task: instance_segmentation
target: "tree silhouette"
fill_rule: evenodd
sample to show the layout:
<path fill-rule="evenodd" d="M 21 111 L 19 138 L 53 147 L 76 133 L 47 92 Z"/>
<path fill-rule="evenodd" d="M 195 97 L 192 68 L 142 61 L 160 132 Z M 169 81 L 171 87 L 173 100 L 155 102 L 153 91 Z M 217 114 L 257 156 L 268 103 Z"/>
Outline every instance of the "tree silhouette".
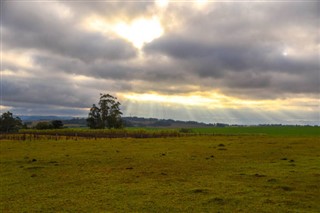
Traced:
<path fill-rule="evenodd" d="M 21 119 L 18 117 L 16 117 L 14 118 L 12 113 L 8 111 L 8 112 L 3 113 L 0 118 L 0 131 L 3 132 L 14 132 L 19 130 L 23 126 L 22 123 Z"/>
<path fill-rule="evenodd" d="M 120 109 L 120 102 L 117 101 L 117 98 L 111 95 L 107 94 L 100 94 L 99 107 L 97 107 L 94 103 L 90 110 L 87 120 L 87 124 L 90 128 L 94 129 L 113 128 L 122 128 L 123 125 L 121 117 L 122 113 Z"/>

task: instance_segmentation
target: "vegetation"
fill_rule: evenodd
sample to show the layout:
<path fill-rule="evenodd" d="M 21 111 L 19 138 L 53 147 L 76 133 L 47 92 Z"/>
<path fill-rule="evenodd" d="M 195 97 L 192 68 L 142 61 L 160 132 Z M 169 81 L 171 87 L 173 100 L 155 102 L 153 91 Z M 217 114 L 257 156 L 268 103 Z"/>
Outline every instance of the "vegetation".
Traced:
<path fill-rule="evenodd" d="M 63 125 L 62 121 L 58 120 L 54 120 L 50 122 L 42 121 L 37 123 L 34 127 L 36 129 L 40 130 L 55 129 L 60 129 L 64 126 Z"/>
<path fill-rule="evenodd" d="M 71 137 L 75 136 L 91 138 L 125 138 L 129 137 L 136 138 L 146 138 L 169 137 L 173 137 L 185 135 L 180 133 L 174 129 L 152 129 L 154 130 L 148 129 L 87 129 L 75 128 L 73 129 L 70 128 L 66 129 L 55 129 L 39 130 L 31 129 L 21 130 L 19 133 L 22 135 L 30 134 L 28 135 L 43 135 L 66 136 L 71 136 Z M 5 135 L 2 136 L 5 137 Z"/>
<path fill-rule="evenodd" d="M 122 128 L 122 121 L 121 117 L 122 113 L 120 109 L 120 102 L 117 101 L 117 98 L 112 96 L 108 94 L 100 94 L 99 107 L 97 107 L 94 103 L 90 110 L 87 120 L 87 125 L 92 129 L 103 129 L 106 127 L 110 129 L 113 128 Z"/>
<path fill-rule="evenodd" d="M 205 136 L 143 139 L 124 138 L 112 139 L 96 139 L 60 140 L 41 138 L 30 141 L 0 140 L 0 187 L 0 212 L 318 212 L 320 208 L 318 200 L 320 188 L 319 184 L 320 148 L 319 137 L 276 136 L 260 135 L 214 136 Z"/>
<path fill-rule="evenodd" d="M 122 121 L 124 127 L 143 127 L 141 128 L 149 127 L 156 128 L 154 127 L 176 128 L 180 128 L 211 127 L 218 126 L 221 124 L 208 124 L 192 121 L 183 121 L 168 119 L 145 118 L 140 117 L 121 117 Z M 74 119 L 64 120 L 65 127 L 66 126 L 71 126 L 76 127 L 76 126 L 80 127 L 87 126 L 87 122 L 85 118 L 72 118 Z"/>
<path fill-rule="evenodd" d="M 17 132 L 21 127 L 22 129 L 23 125 L 21 119 L 18 117 L 14 117 L 12 113 L 8 111 L 4 113 L 3 113 L 0 118 L 0 132 L 7 132 L 5 133 L 12 132 Z"/>
<path fill-rule="evenodd" d="M 49 122 L 41 121 L 42 122 L 38 122 L 34 127 L 34 128 L 39 130 L 48 129 L 52 129 L 52 126 Z"/>
<path fill-rule="evenodd" d="M 58 129 L 62 128 L 64 124 L 63 123 L 61 120 L 53 120 L 51 123 L 54 129 Z"/>
<path fill-rule="evenodd" d="M 193 130 L 189 128 L 182 128 L 178 131 L 181 133 L 193 133 Z"/>
<path fill-rule="evenodd" d="M 284 136 L 320 136 L 320 127 L 318 126 L 246 126 L 238 126 L 234 127 L 229 127 L 219 128 L 215 127 L 205 128 L 192 128 L 193 132 L 201 134 L 205 134 L 226 135 L 261 135 Z"/>
<path fill-rule="evenodd" d="M 133 127 L 121 129 L 98 129 L 78 128 L 50 129 L 44 130 L 26 129 L 22 129 L 18 132 L 21 134 L 46 135 L 63 136 L 75 136 L 93 138 L 125 138 L 129 137 L 138 138 L 147 138 L 170 137 L 192 136 L 203 135 L 212 135 L 210 136 L 225 135 L 230 136 L 232 135 L 237 136 L 246 135 L 259 136 L 263 135 L 270 136 L 285 136 L 298 137 L 302 136 L 307 137 L 313 137 L 315 136 L 320 137 L 320 127 L 302 126 L 295 127 L 291 126 L 271 127 L 257 127 L 253 126 L 251 127 L 234 127 L 220 128 L 216 127 L 212 128 L 182 128 L 178 129 L 172 128 L 135 128 Z"/>

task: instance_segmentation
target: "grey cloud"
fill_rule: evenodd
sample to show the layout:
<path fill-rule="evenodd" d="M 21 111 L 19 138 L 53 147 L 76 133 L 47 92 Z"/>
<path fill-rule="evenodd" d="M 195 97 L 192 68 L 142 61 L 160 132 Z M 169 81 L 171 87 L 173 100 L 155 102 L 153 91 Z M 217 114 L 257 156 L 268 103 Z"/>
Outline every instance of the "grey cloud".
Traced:
<path fill-rule="evenodd" d="M 40 105 L 36 103 L 16 102 L 4 101 L 3 103 L 4 105 L 13 107 L 13 110 L 9 110 L 15 114 L 13 115 L 42 115 L 46 116 L 50 115 L 67 116 L 83 117 L 87 116 L 88 112 L 86 109 L 76 108 L 72 107 L 68 107 L 62 106 L 64 107 L 58 107 L 55 105 L 50 105 L 42 104 Z"/>
<path fill-rule="evenodd" d="M 171 63 L 167 61 L 163 61 L 159 60 L 159 57 L 150 57 L 144 61 L 144 63 L 137 64 L 135 61 L 112 61 L 98 60 L 92 63 L 88 63 L 70 58 L 68 58 L 57 56 L 40 54 L 34 54 L 32 58 L 35 65 L 41 67 L 49 72 L 56 72 L 72 74 L 83 75 L 94 78 L 110 79 L 115 80 L 133 80 L 156 81 L 168 80 L 183 81 L 183 77 L 180 71 L 181 67 L 175 63 Z"/>
<path fill-rule="evenodd" d="M 119 60 L 128 59 L 136 56 L 136 51 L 133 46 L 124 40 L 108 37 L 99 33 L 88 32 L 78 27 L 79 23 L 74 19 L 62 18 L 53 13 L 50 9 L 50 3 L 36 4 L 30 4 L 14 2 L 5 4 L 3 19 L 3 25 L 4 29 L 3 38 L 4 46 L 8 46 L 9 48 L 30 49 L 35 49 L 60 55 L 79 59 L 88 62 L 99 59 L 114 60 Z"/>
<path fill-rule="evenodd" d="M 112 20 L 116 18 L 124 20 L 130 20 L 134 18 L 144 16 L 151 13 L 150 9 L 155 3 L 151 1 L 149 2 L 143 1 L 145 2 L 115 1 L 82 1 L 78 2 L 65 0 L 61 0 L 62 4 L 69 6 L 74 12 L 76 16 L 81 17 L 91 15 L 98 15 L 107 20 Z"/>
<path fill-rule="evenodd" d="M 35 64 L 42 67 L 48 71 L 53 72 L 65 73 L 79 75 L 83 75 L 88 77 L 106 79 L 119 80 L 123 80 L 134 79 L 134 76 L 138 75 L 139 69 L 135 67 L 131 66 L 126 62 L 122 63 L 121 61 L 111 61 L 113 62 L 102 60 L 98 60 L 92 63 L 87 63 L 69 58 L 58 57 L 52 56 L 36 55 L 32 58 Z"/>
<path fill-rule="evenodd" d="M 144 50 L 150 54 L 164 55 L 176 60 L 176 64 L 182 65 L 182 70 L 185 75 L 193 76 L 201 82 L 209 78 L 215 83 L 207 83 L 207 87 L 218 88 L 229 92 L 233 89 L 236 96 L 239 88 L 253 90 L 249 93 L 254 97 L 258 97 L 260 93 L 262 99 L 269 92 L 268 96 L 273 97 L 288 93 L 317 93 L 319 89 L 319 52 L 314 51 L 311 55 L 300 56 L 284 56 L 283 52 L 287 46 L 293 45 L 297 54 L 299 55 L 305 46 L 312 46 L 316 48 L 319 44 L 319 36 L 316 36 L 319 28 L 319 3 L 312 2 L 308 3 L 288 3 L 279 2 L 260 4 L 232 4 L 224 3 L 218 4 L 212 3 L 213 9 L 204 15 L 200 13 L 183 6 L 188 11 L 186 16 L 181 8 L 173 8 L 171 12 L 178 11 L 176 17 L 184 26 L 175 30 L 147 45 Z M 253 88 L 261 88 L 264 90 L 257 90 Z"/>
<path fill-rule="evenodd" d="M 2 98 L 4 101 L 17 102 L 28 103 L 45 104 L 58 106 L 81 107 L 85 107 L 91 104 L 88 99 L 88 95 L 86 98 L 85 94 L 78 94 L 75 88 L 73 88 L 64 82 L 61 82 L 57 80 L 51 79 L 50 85 L 45 81 L 41 81 L 41 79 L 27 80 L 22 79 L 13 81 L 12 80 L 2 79 Z"/>
<path fill-rule="evenodd" d="M 248 71 L 249 72 L 237 73 L 231 73 L 231 74 L 226 80 L 226 86 L 228 86 L 230 88 L 242 88 L 253 89 L 270 87 L 272 78 L 271 77 L 270 75 L 256 73 Z"/>
<path fill-rule="evenodd" d="M 228 44 L 222 45 L 215 43 L 200 43 L 202 41 L 186 40 L 182 37 L 169 37 L 166 39 L 160 39 L 146 46 L 145 50 L 151 54 L 163 54 L 177 59 L 181 63 L 185 63 L 189 66 L 193 66 L 193 63 L 201 69 L 202 66 L 207 67 L 208 73 L 207 74 L 203 73 L 199 69 L 199 74 L 205 77 L 210 76 L 210 69 L 218 69 L 222 71 L 227 70 L 231 70 L 235 72 L 251 70 L 262 71 L 272 71 L 277 70 L 280 72 L 297 72 L 314 70 L 319 68 L 319 64 L 316 56 L 312 56 L 311 58 L 303 59 L 286 57 L 282 55 L 282 51 L 277 44 L 270 44 L 266 45 L 262 44 L 259 41 L 255 42 L 242 44 L 240 41 L 232 41 Z"/>
<path fill-rule="evenodd" d="M 319 22 L 319 14 L 320 6 L 319 2 L 302 2 L 274 2 L 256 3 L 252 2 L 247 4 L 234 2 L 230 3 L 213 3 L 206 5 L 208 13 L 202 13 L 191 9 L 187 4 L 183 4 L 184 8 L 177 8 L 173 7 L 169 13 L 173 13 L 178 20 L 184 24 L 180 31 L 189 37 L 201 40 L 213 40 L 223 42 L 227 39 L 239 39 L 251 41 L 255 39 L 268 41 L 284 36 L 295 36 L 283 34 L 287 28 L 299 28 L 317 33 Z"/>
<path fill-rule="evenodd" d="M 289 95 L 304 94 L 308 97 L 319 93 L 319 52 L 313 51 L 319 47 L 319 2 L 285 3 L 281 2 L 257 3 L 209 3 L 204 12 L 193 8 L 188 4 L 169 4 L 162 21 L 166 30 L 163 36 L 146 45 L 143 50 L 144 59 L 140 61 L 136 49 L 129 43 L 121 39 L 84 30 L 78 24 L 90 15 L 97 15 L 107 22 L 117 20 L 128 21 L 132 18 L 153 16 L 153 3 L 119 2 L 92 2 L 58 1 L 63 6 L 70 10 L 71 16 L 57 15 L 52 6 L 58 2 L 31 2 L 5 1 L 2 16 L 3 20 L 1 28 L 3 39 L 3 51 L 30 51 L 35 67 L 26 68 L 10 63 L 3 64 L 3 68 L 16 72 L 25 70 L 29 75 L 25 76 L 3 77 L 2 86 L 3 102 L 22 112 L 23 108 L 43 113 L 51 112 L 64 114 L 71 113 L 73 107 L 76 115 L 82 112 L 80 108 L 89 107 L 96 102 L 100 92 L 107 92 L 113 94 L 130 91 L 140 93 L 153 91 L 164 94 L 184 94 L 196 91 L 211 91 L 217 89 L 224 94 L 234 97 L 252 99 L 267 99 L 282 98 Z M 238 123 L 248 118 L 247 122 L 258 117 L 258 113 L 250 113 L 251 108 L 246 110 L 229 110 L 225 112 L 229 120 Z M 207 120 L 208 112 L 199 113 L 192 111 L 194 118 L 187 119 L 205 119 L 210 122 L 216 118 L 221 122 L 227 122 L 221 115 L 224 111 L 217 111 Z M 174 108 L 165 109 L 178 119 L 188 116 L 180 109 L 174 112 Z M 296 55 L 285 57 L 282 53 L 286 47 L 295 49 Z M 133 111 L 137 115 L 144 112 L 142 105 L 139 110 Z M 301 117 L 288 115 L 287 118 L 303 119 Z M 274 121 L 279 121 L 276 115 L 267 114 L 275 117 Z M 81 75 L 89 77 L 79 80 Z M 263 122 L 264 117 L 259 117 L 259 121 Z M 305 47 L 310 52 L 305 55 Z"/>

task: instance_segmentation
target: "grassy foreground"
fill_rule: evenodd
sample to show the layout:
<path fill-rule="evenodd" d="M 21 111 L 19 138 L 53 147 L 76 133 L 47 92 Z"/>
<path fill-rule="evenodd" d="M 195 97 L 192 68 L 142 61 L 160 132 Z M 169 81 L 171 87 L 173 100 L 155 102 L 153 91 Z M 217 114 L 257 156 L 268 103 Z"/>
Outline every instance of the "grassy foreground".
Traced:
<path fill-rule="evenodd" d="M 246 136 L 200 136 L 196 137 L 161 138 L 151 139 L 83 139 L 63 141 L 48 140 L 28 141 L 14 141 L 4 140 L 0 141 L 0 187 L 1 191 L 0 202 L 0 212 L 7 212 L 194 212 L 320 212 L 320 180 L 320 144 L 319 137 L 294 137 Z"/>

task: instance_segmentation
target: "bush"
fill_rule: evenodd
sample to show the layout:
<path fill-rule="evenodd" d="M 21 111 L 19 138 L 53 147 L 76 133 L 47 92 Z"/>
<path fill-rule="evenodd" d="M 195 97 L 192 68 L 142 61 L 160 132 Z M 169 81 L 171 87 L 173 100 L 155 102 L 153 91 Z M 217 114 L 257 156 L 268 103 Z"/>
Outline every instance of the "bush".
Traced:
<path fill-rule="evenodd" d="M 3 113 L 0 118 L 0 132 L 17 132 L 21 127 L 22 129 L 22 122 L 20 118 L 18 117 L 14 117 L 12 113 L 8 111 L 8 112 Z"/>
<path fill-rule="evenodd" d="M 61 120 L 54 120 L 51 122 L 51 126 L 52 125 L 54 129 L 58 129 L 62 128 L 64 124 L 63 123 Z"/>

